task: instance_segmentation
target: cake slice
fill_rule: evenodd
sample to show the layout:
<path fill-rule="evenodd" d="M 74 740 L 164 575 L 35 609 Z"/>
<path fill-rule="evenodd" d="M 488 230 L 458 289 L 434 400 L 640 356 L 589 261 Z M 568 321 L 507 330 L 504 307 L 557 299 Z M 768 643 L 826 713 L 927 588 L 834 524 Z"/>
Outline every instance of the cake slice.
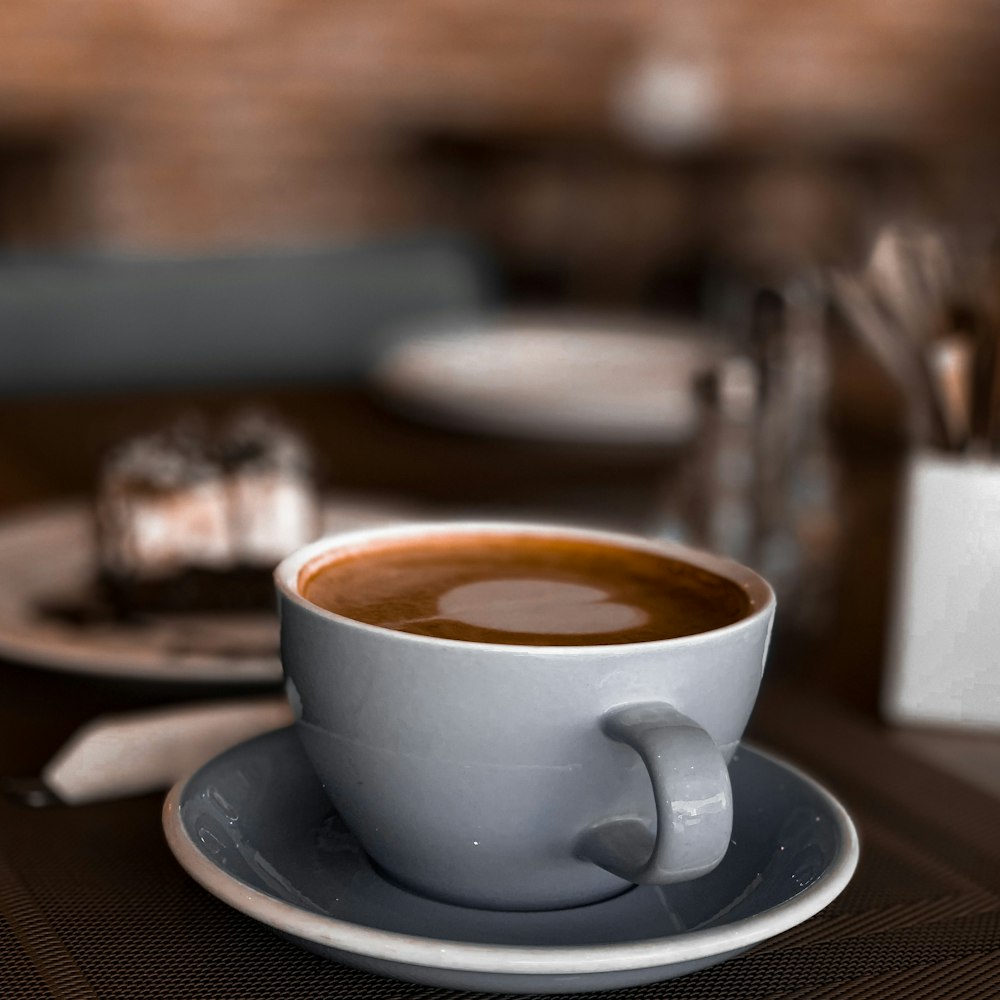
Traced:
<path fill-rule="evenodd" d="M 272 568 L 283 556 L 316 537 L 320 529 L 320 505 L 310 452 L 300 437 L 275 419 L 253 412 L 240 415 L 218 434 L 211 434 L 200 422 L 186 421 L 164 431 L 129 441 L 110 455 L 101 472 L 96 509 L 101 584 L 119 613 L 244 610 L 267 609 L 273 604 Z"/>

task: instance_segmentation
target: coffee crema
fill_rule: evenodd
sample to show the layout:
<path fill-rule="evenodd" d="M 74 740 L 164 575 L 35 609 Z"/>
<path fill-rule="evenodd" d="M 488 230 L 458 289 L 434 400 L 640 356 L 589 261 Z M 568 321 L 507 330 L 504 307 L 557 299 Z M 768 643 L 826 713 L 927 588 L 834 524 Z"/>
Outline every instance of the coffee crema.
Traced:
<path fill-rule="evenodd" d="M 745 618 L 753 608 L 743 587 L 715 573 L 666 555 L 593 540 L 526 534 L 458 533 L 382 541 L 344 554 L 325 554 L 304 566 L 299 575 L 299 593 L 316 606 L 360 622 L 409 633 L 454 640 L 531 646 L 598 645 L 656 641 L 711 631 Z"/>

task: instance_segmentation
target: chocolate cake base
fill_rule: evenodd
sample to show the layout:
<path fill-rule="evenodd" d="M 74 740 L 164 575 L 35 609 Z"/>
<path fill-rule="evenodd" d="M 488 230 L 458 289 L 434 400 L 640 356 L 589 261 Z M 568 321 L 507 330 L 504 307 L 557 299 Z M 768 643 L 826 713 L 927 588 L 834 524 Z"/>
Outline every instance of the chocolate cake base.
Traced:
<path fill-rule="evenodd" d="M 276 605 L 272 569 L 256 566 L 240 566 L 225 570 L 202 568 L 187 568 L 168 577 L 139 579 L 103 572 L 98 580 L 100 588 L 114 612 L 121 617 L 133 617 L 144 614 L 273 611 Z"/>

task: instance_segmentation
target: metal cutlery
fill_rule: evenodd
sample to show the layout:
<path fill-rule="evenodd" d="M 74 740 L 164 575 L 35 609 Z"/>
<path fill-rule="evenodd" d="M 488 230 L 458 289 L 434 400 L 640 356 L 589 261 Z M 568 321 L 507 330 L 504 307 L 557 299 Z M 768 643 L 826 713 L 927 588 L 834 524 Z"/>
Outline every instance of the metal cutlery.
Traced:
<path fill-rule="evenodd" d="M 876 238 L 866 266 L 859 274 L 837 271 L 828 274 L 828 287 L 841 312 L 906 398 L 910 437 L 924 447 L 986 457 L 1000 451 L 1000 354 L 997 342 L 1000 325 L 1000 266 L 995 253 L 984 249 L 978 233 L 974 239 L 927 229 L 887 227 Z"/>

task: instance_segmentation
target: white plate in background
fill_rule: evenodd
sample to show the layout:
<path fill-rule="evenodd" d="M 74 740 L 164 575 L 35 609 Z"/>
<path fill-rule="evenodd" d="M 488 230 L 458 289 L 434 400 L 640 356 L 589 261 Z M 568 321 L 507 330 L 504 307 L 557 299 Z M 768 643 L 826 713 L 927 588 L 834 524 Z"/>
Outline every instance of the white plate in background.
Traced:
<path fill-rule="evenodd" d="M 695 376 L 711 367 L 721 354 L 720 342 L 696 326 L 575 323 L 539 320 L 506 320 L 468 324 L 439 332 L 417 332 L 401 340 L 384 355 L 373 371 L 374 384 L 390 402 L 411 415 L 458 429 L 536 439 L 602 443 L 675 444 L 687 439 L 694 430 L 697 413 L 692 389 Z"/>
<path fill-rule="evenodd" d="M 93 584 L 97 570 L 92 508 L 85 502 L 28 509 L 0 521 L 0 657 L 33 666 L 97 676 L 191 683 L 278 683 L 281 677 L 276 616 L 268 613 L 201 613 L 150 616 L 134 623 L 109 620 L 78 624 L 42 611 L 54 603 L 79 601 Z M 324 534 L 396 522 L 416 515 L 381 501 L 344 495 L 324 499 Z"/>

